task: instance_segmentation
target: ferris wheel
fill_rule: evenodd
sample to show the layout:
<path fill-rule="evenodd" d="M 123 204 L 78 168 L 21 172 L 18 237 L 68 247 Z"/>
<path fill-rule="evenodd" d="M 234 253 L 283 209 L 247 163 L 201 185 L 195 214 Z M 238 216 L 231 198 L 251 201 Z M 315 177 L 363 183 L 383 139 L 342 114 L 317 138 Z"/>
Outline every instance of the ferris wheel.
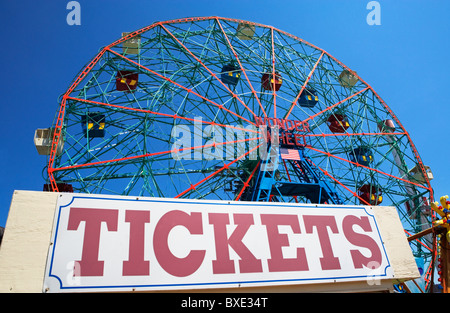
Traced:
<path fill-rule="evenodd" d="M 432 199 L 431 172 L 423 163 L 408 133 L 389 107 L 373 89 L 352 70 L 323 50 L 297 37 L 273 27 L 247 21 L 216 17 L 199 17 L 159 22 L 130 33 L 123 33 L 120 39 L 105 47 L 82 70 L 62 97 L 54 128 L 39 131 L 36 136 L 44 141 L 42 154 L 49 154 L 45 190 L 142 196 L 247 201 L 270 201 L 364 205 L 389 205 L 397 208 L 407 236 L 413 235 L 430 226 L 432 218 L 428 203 Z M 414 255 L 429 265 L 432 255 L 432 239 L 426 236 L 410 242 Z M 425 266 L 425 272 L 429 275 L 432 266 Z"/>

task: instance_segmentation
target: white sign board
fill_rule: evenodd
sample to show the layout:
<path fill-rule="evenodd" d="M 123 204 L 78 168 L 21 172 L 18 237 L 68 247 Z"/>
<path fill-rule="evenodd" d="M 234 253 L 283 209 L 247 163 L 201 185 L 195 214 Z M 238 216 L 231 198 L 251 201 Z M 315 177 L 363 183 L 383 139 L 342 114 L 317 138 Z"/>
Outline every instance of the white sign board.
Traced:
<path fill-rule="evenodd" d="M 44 283 L 44 292 L 73 292 L 198 289 L 266 286 L 271 285 L 306 284 L 393 278 L 393 272 L 383 245 L 378 226 L 370 207 L 358 206 L 347 206 L 213 201 L 61 194 L 58 200 Z"/>

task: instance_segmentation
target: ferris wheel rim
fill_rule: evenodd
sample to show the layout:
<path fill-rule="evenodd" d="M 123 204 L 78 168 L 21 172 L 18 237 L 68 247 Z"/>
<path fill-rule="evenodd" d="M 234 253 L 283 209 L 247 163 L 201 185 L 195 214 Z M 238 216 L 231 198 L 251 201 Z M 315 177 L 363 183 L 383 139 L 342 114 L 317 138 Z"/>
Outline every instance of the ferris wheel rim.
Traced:
<path fill-rule="evenodd" d="M 273 78 L 277 75 L 275 71 L 275 63 L 273 39 L 274 32 L 287 36 L 318 51 L 320 55 L 287 112 L 284 119 L 289 117 L 300 96 L 307 86 L 309 80 L 315 71 L 322 58 L 326 56 L 338 64 L 344 69 L 350 71 L 366 87 L 356 92 L 344 99 L 307 118 L 306 121 L 322 116 L 349 99 L 370 91 L 398 126 L 400 131 L 393 132 L 364 133 L 326 134 L 313 133 L 306 135 L 312 137 L 325 137 L 386 135 L 399 135 L 406 136 L 407 144 L 411 149 L 415 160 L 426 181 L 422 184 L 411 181 L 404 178 L 380 171 L 375 167 L 371 167 L 334 155 L 327 150 L 322 151 L 316 147 L 308 147 L 313 151 L 323 154 L 329 158 L 338 158 L 357 168 L 361 168 L 389 176 L 394 180 L 406 182 L 422 189 L 429 193 L 431 202 L 433 199 L 433 191 L 421 158 L 409 134 L 395 114 L 373 88 L 355 72 L 324 50 L 298 37 L 271 26 L 238 19 L 233 19 L 215 16 L 209 17 L 198 17 L 179 19 L 157 22 L 130 33 L 101 49 L 75 79 L 62 97 L 57 117 L 47 169 L 50 184 L 53 191 L 58 191 L 58 186 L 54 175 L 60 171 L 100 165 L 106 165 L 115 161 L 128 161 L 138 158 L 145 158 L 155 156 L 149 153 L 140 155 L 126 156 L 119 159 L 101 160 L 83 164 L 77 164 L 59 167 L 55 165 L 59 143 L 62 138 L 63 123 L 66 113 L 66 106 L 68 102 L 73 101 L 83 102 L 89 104 L 103 105 L 142 113 L 168 117 L 174 119 L 195 121 L 195 119 L 175 114 L 169 114 L 148 109 L 124 107 L 117 104 L 102 102 L 74 97 L 72 93 L 90 73 L 105 54 L 114 54 L 146 71 L 151 72 L 177 86 L 177 82 L 133 61 L 129 58 L 116 52 L 113 48 L 132 38 L 159 26 L 165 29 L 177 41 L 184 46 L 166 27 L 172 24 L 196 22 L 211 20 L 217 21 L 236 58 L 236 53 L 223 28 L 221 21 L 250 24 L 270 30 L 272 38 L 272 63 L 271 74 Z M 182 197 L 197 188 L 209 178 L 226 171 L 250 152 L 250 151 L 217 169 L 216 169 L 200 181 L 192 182 L 189 187 L 178 194 L 176 198 Z M 360 196 L 341 182 L 326 168 L 318 167 L 324 174 L 361 201 L 363 205 L 372 205 Z M 235 98 L 255 116 L 257 115 L 231 90 L 221 82 L 217 74 L 209 70 L 205 64 L 190 52 L 188 48 L 184 47 L 211 75 L 215 79 L 221 83 Z M 251 119 L 239 115 L 231 110 L 227 109 L 224 105 L 203 97 L 205 101 L 216 106 L 219 110 L 223 110 L 250 124 L 256 125 Z M 243 187 L 237 195 L 235 200 L 240 200 L 254 175 L 261 161 L 259 161 L 255 166 L 248 177 L 243 182 Z M 243 75 L 249 82 L 249 86 L 265 116 L 268 116 L 257 95 L 244 70 Z M 274 118 L 277 118 L 276 107 L 277 92 L 274 81 L 271 92 L 274 99 Z M 192 89 L 178 84 L 178 86 L 190 94 L 195 94 L 202 99 L 202 95 Z M 202 123 L 214 125 L 225 126 L 214 121 L 202 121 Z M 425 248 L 430 249 L 422 241 L 418 240 L 419 244 Z M 167 150 L 158 152 L 157 154 L 171 153 Z M 238 59 L 239 67 L 244 68 Z M 410 234 L 405 228 L 405 233 Z"/>
<path fill-rule="evenodd" d="M 425 189 L 429 191 L 432 199 L 432 190 L 424 168 L 423 164 L 415 146 L 409 135 L 397 117 L 370 85 L 366 82 L 355 72 L 324 50 L 298 37 L 271 26 L 238 19 L 232 19 L 214 16 L 210 17 L 200 17 L 170 20 L 162 22 L 156 22 L 148 26 L 132 32 L 109 45 L 103 48 L 91 61 L 74 81 L 63 96 L 57 120 L 52 147 L 49 159 L 48 174 L 53 191 L 59 191 L 53 174 L 62 170 L 68 169 L 68 167 L 54 167 L 57 146 L 61 136 L 62 123 L 65 113 L 65 108 L 67 101 L 72 100 L 83 102 L 88 102 L 91 100 L 76 98 L 70 95 L 73 91 L 83 80 L 90 72 L 101 58 L 107 53 L 111 53 L 116 55 L 155 75 L 157 75 L 173 84 L 177 85 L 177 83 L 169 78 L 163 77 L 158 73 L 153 71 L 114 51 L 111 49 L 129 39 L 139 35 L 148 31 L 155 27 L 159 26 L 163 28 L 182 46 L 218 81 L 220 81 L 216 74 L 211 71 L 193 54 L 167 29 L 165 25 L 198 21 L 214 20 L 217 21 L 236 58 L 237 56 L 233 47 L 224 31 L 220 21 L 227 21 L 237 23 L 243 23 L 265 28 L 270 30 L 272 38 L 272 74 L 275 78 L 274 52 L 273 39 L 274 31 L 287 36 L 320 52 L 319 56 L 302 87 L 285 116 L 285 118 L 288 118 L 296 102 L 312 76 L 317 66 L 324 55 L 330 58 L 345 69 L 351 71 L 366 87 L 344 99 L 307 118 L 306 120 L 312 120 L 316 117 L 321 115 L 351 98 L 356 96 L 366 91 L 372 92 L 373 94 L 389 113 L 402 131 L 401 134 L 407 136 L 408 143 L 413 151 L 414 156 L 423 175 L 426 179 L 426 186 L 421 185 L 401 178 L 393 176 L 394 179 L 402 180 Z M 73 168 L 91 166 L 108 163 L 119 160 L 127 160 L 135 158 L 144 158 L 150 156 L 150 154 L 142 154 L 144 155 L 125 157 L 114 160 L 108 160 L 70 166 Z M 195 92 L 192 88 L 187 88 L 178 84 L 178 86 L 184 89 L 189 93 L 193 93 L 221 109 L 225 109 L 223 105 L 217 104 Z M 249 85 L 265 116 L 267 115 L 258 98 L 252 84 L 249 81 Z M 273 87 L 272 92 L 274 99 L 274 116 L 276 119 L 276 91 Z M 324 170 L 325 174 L 343 186 L 335 177 L 332 177 L 328 171 Z M 348 160 L 343 160 L 358 167 L 364 167 L 364 166 Z M 255 124 L 250 120 L 246 119 L 242 116 L 236 116 L 250 124 Z M 239 102 L 240 98 L 235 94 L 221 82 Z M 97 104 L 114 106 L 114 104 L 96 102 Z M 175 119 L 183 119 L 183 116 L 171 115 Z M 330 152 L 319 151 L 317 148 L 316 151 L 331 156 Z M 141 112 L 158 114 L 149 110 L 141 110 Z M 370 135 L 366 133 L 358 134 L 345 134 L 346 136 L 353 135 Z M 307 136 L 322 136 L 319 134 L 310 134 Z M 333 134 L 327 136 L 341 136 L 341 134 Z M 248 109 L 249 109 L 242 100 L 240 102 Z M 228 113 L 237 115 L 236 114 L 228 109 Z M 376 171 L 376 169 L 365 167 L 372 171 Z M 368 204 L 365 200 L 361 202 Z M 132 110 L 139 111 L 138 109 L 130 109 Z M 378 135 L 383 135 L 383 133 L 378 133 Z M 246 76 L 245 70 L 243 73 Z"/>
<path fill-rule="evenodd" d="M 61 169 L 54 168 L 56 152 L 56 148 L 59 142 L 62 125 L 62 121 L 64 117 L 66 100 L 71 99 L 70 94 L 86 76 L 90 71 L 106 52 L 111 52 L 115 53 L 111 48 L 135 36 L 143 33 L 155 27 L 160 26 L 164 27 L 167 24 L 192 22 L 197 21 L 214 20 L 218 21 L 222 20 L 227 21 L 247 24 L 270 29 L 273 35 L 274 30 L 291 38 L 309 46 L 321 52 L 322 54 L 307 79 L 309 79 L 314 71 L 322 56 L 325 54 L 346 69 L 352 72 L 361 82 L 367 86 L 364 90 L 370 90 L 377 98 L 384 107 L 389 111 L 390 115 L 404 132 L 408 139 L 409 144 L 412 149 L 421 171 L 424 177 L 427 178 L 426 171 L 420 156 L 415 146 L 408 133 L 392 110 L 387 105 L 371 86 L 366 82 L 354 71 L 324 50 L 298 37 L 271 26 L 239 19 L 235 19 L 215 16 L 207 17 L 194 17 L 169 20 L 161 22 L 157 22 L 130 33 L 105 47 L 96 55 L 75 80 L 63 96 L 56 124 L 48 165 L 48 170 L 49 180 L 53 190 L 58 192 L 58 188 L 53 173 Z M 427 189 L 430 193 L 431 200 L 433 200 L 433 191 L 428 179 L 426 179 Z M 293 104 L 287 115 L 292 111 Z M 302 87 L 302 91 L 305 87 L 306 83 Z M 301 94 L 301 90 L 297 97 Z M 319 112 L 318 115 L 324 112 Z"/>

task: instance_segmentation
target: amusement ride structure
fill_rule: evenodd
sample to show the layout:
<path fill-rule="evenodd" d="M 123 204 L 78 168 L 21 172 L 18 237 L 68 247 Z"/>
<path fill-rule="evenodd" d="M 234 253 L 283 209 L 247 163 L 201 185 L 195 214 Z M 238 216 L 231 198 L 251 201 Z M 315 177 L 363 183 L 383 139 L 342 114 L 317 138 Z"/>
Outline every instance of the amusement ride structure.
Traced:
<path fill-rule="evenodd" d="M 433 234 L 419 235 L 431 227 L 436 214 L 429 208 L 433 198 L 431 185 L 432 173 L 423 163 L 408 133 L 386 103 L 357 73 L 323 50 L 295 36 L 270 26 L 241 20 L 217 17 L 199 17 L 159 22 L 130 33 L 123 33 L 121 38 L 105 47 L 84 67 L 61 98 L 54 126 L 36 131 L 35 142 L 40 154 L 48 154 L 44 190 L 50 191 L 179 198 L 360 205 L 375 205 L 396 206 L 407 237 L 412 237 L 409 244 L 418 263 L 423 269 L 423 292 L 432 288 L 436 253 Z"/>

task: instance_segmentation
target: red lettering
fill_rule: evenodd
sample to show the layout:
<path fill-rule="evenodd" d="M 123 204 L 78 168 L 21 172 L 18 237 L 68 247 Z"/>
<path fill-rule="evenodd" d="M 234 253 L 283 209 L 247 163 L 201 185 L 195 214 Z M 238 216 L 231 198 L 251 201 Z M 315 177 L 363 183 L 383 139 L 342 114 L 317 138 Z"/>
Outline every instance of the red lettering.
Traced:
<path fill-rule="evenodd" d="M 294 139 L 296 147 L 297 146 L 306 146 L 305 136 L 303 135 L 298 134 L 294 134 Z"/>
<path fill-rule="evenodd" d="M 84 221 L 85 225 L 82 253 L 82 257 L 80 261 L 76 261 L 75 267 L 79 267 L 79 270 L 74 271 L 74 275 L 85 276 L 103 276 L 104 261 L 98 261 L 100 235 L 101 229 L 101 223 L 105 221 L 108 231 L 117 231 L 118 214 L 118 210 L 106 209 L 76 208 L 70 208 L 68 224 L 68 230 L 77 230 L 81 222 Z"/>
<path fill-rule="evenodd" d="M 286 145 L 286 133 L 282 132 L 279 137 L 279 143 L 283 145 Z"/>
<path fill-rule="evenodd" d="M 129 255 L 129 260 L 123 262 L 123 276 L 149 275 L 149 261 L 145 261 L 144 258 L 145 224 L 150 222 L 150 211 L 144 211 L 126 210 L 125 221 L 130 223 Z"/>
<path fill-rule="evenodd" d="M 295 124 L 294 121 L 290 120 L 286 120 L 286 126 L 288 131 L 293 130 L 295 128 Z"/>
<path fill-rule="evenodd" d="M 214 230 L 216 254 L 216 259 L 212 262 L 214 274 L 235 273 L 234 261 L 230 259 L 229 252 L 229 246 L 240 256 L 239 264 L 240 272 L 243 273 L 262 272 L 262 267 L 261 260 L 257 259 L 243 243 L 242 240 L 250 227 L 254 223 L 252 214 L 233 214 L 234 222 L 237 226 L 229 238 L 228 239 L 226 227 L 229 223 L 229 218 L 227 213 L 209 213 L 209 223 L 214 225 Z"/>
<path fill-rule="evenodd" d="M 302 122 L 303 126 L 305 132 L 309 133 L 310 132 L 309 123 L 310 122 Z"/>
<path fill-rule="evenodd" d="M 280 130 L 289 131 L 295 130 L 301 132 L 310 132 L 309 126 L 308 122 L 288 120 L 275 118 L 265 117 L 264 118 L 255 116 L 255 123 L 257 127 L 262 126 L 266 126 L 270 128 L 272 128 L 276 126 L 278 126 Z"/>
<path fill-rule="evenodd" d="M 168 237 L 171 230 L 176 226 L 180 225 L 185 227 L 189 230 L 190 234 L 203 234 L 202 221 L 201 213 L 194 212 L 190 215 L 184 212 L 178 210 L 174 210 L 163 215 L 156 225 L 153 238 L 154 251 L 156 258 L 163 269 L 168 273 L 174 276 L 183 277 L 193 274 L 201 265 L 205 256 L 206 250 L 193 250 L 184 258 L 179 258 L 173 255 L 168 245 Z"/>
<path fill-rule="evenodd" d="M 261 125 L 265 125 L 264 124 L 262 117 L 259 117 L 255 116 L 255 123 L 257 127 Z"/>
<path fill-rule="evenodd" d="M 296 131 L 303 132 L 310 132 L 309 125 L 309 123 L 308 122 L 298 121 L 294 121 L 295 129 Z"/>
<path fill-rule="evenodd" d="M 305 225 L 305 229 L 307 233 L 313 233 L 313 227 L 316 227 L 322 251 L 323 256 L 320 260 L 321 266 L 323 270 L 341 269 L 340 263 L 338 258 L 334 256 L 327 228 L 329 226 L 333 233 L 338 233 L 336 222 L 334 216 L 308 216 L 306 215 L 303 217 Z"/>
<path fill-rule="evenodd" d="M 266 118 L 268 117 L 264 118 L 265 122 L 265 123 L 268 127 L 272 127 L 274 125 L 272 124 L 273 118 Z"/>
<path fill-rule="evenodd" d="M 267 233 L 269 242 L 269 246 L 271 254 L 271 259 L 268 259 L 268 267 L 270 272 L 293 271 L 307 271 L 309 269 L 304 248 L 297 248 L 297 257 L 288 259 L 283 257 L 282 251 L 282 247 L 289 246 L 288 235 L 279 233 L 278 226 L 283 225 L 291 226 L 293 233 L 300 234 L 300 228 L 297 215 L 261 214 L 261 223 L 266 226 Z"/>
<path fill-rule="evenodd" d="M 382 255 L 378 245 L 370 236 L 365 235 L 357 233 L 353 231 L 353 226 L 356 225 L 360 226 L 365 232 L 370 232 L 372 231 L 368 217 L 364 216 L 359 218 L 355 216 L 349 215 L 344 218 L 343 223 L 343 228 L 344 234 L 348 241 L 354 245 L 365 248 L 369 249 L 371 253 L 371 257 L 366 257 L 358 250 L 350 250 L 355 269 L 356 268 L 362 268 L 363 265 L 367 267 L 369 262 L 372 262 L 371 269 L 377 268 L 381 265 L 382 259 Z"/>
<path fill-rule="evenodd" d="M 349 251 L 355 269 L 366 267 L 372 269 L 380 267 L 383 260 L 382 250 L 375 239 L 367 233 L 373 233 L 369 217 L 348 215 L 342 219 L 343 234 L 340 235 L 335 216 L 329 215 L 302 215 L 305 234 L 317 234 L 323 256 L 319 258 L 322 270 L 341 270 L 340 259 L 334 255 L 332 244 L 339 240 L 346 240 L 352 245 Z M 243 241 L 254 223 L 254 215 L 250 213 L 233 213 L 231 222 L 230 213 L 208 213 L 209 222 L 208 231 L 214 230 L 215 258 L 212 262 L 212 274 L 263 273 L 262 260 L 257 258 Z M 118 232 L 118 210 L 71 207 L 66 230 L 84 232 L 81 260 L 75 261 L 74 276 L 104 276 L 104 260 L 99 260 L 100 240 L 105 244 L 111 244 L 104 232 Z M 192 235 L 203 235 L 203 226 L 202 213 L 198 212 L 187 213 L 179 210 L 167 211 L 156 223 L 152 239 L 154 256 L 161 267 L 170 275 L 178 277 L 185 277 L 193 274 L 201 267 L 205 259 L 206 251 L 190 249 L 185 257 L 181 258 L 173 254 L 169 241 L 170 232 L 177 226 L 183 226 Z M 301 234 L 299 215 L 293 214 L 260 214 L 261 225 L 254 226 L 253 230 L 265 226 L 267 234 L 270 256 L 267 262 L 269 272 L 309 271 L 309 266 L 304 247 L 292 246 L 287 233 L 280 233 L 279 226 L 290 226 L 289 234 Z M 122 276 L 149 276 L 151 261 L 145 259 L 146 237 L 146 227 L 150 221 L 150 211 L 140 210 L 126 210 L 122 229 L 117 235 L 127 236 L 127 225 L 129 225 L 129 235 L 128 260 L 123 261 Z M 283 256 L 283 247 L 290 247 L 295 253 L 295 257 L 287 258 Z M 188 235 L 178 239 L 176 246 L 187 244 L 192 237 Z M 239 256 L 238 260 L 230 259 L 230 247 Z M 226 228 L 234 227 L 232 231 Z"/>
<path fill-rule="evenodd" d="M 292 137 L 292 133 L 285 133 L 285 139 L 286 137 L 285 143 L 288 145 L 293 145 L 295 144 L 291 141 Z"/>
<path fill-rule="evenodd" d="M 295 126 L 295 130 L 301 132 L 303 131 L 303 123 L 300 121 L 294 121 Z"/>
<path fill-rule="evenodd" d="M 283 119 L 277 119 L 279 118 L 275 119 L 276 120 L 276 124 L 279 126 L 279 130 L 280 129 L 286 130 L 286 121 Z"/>

